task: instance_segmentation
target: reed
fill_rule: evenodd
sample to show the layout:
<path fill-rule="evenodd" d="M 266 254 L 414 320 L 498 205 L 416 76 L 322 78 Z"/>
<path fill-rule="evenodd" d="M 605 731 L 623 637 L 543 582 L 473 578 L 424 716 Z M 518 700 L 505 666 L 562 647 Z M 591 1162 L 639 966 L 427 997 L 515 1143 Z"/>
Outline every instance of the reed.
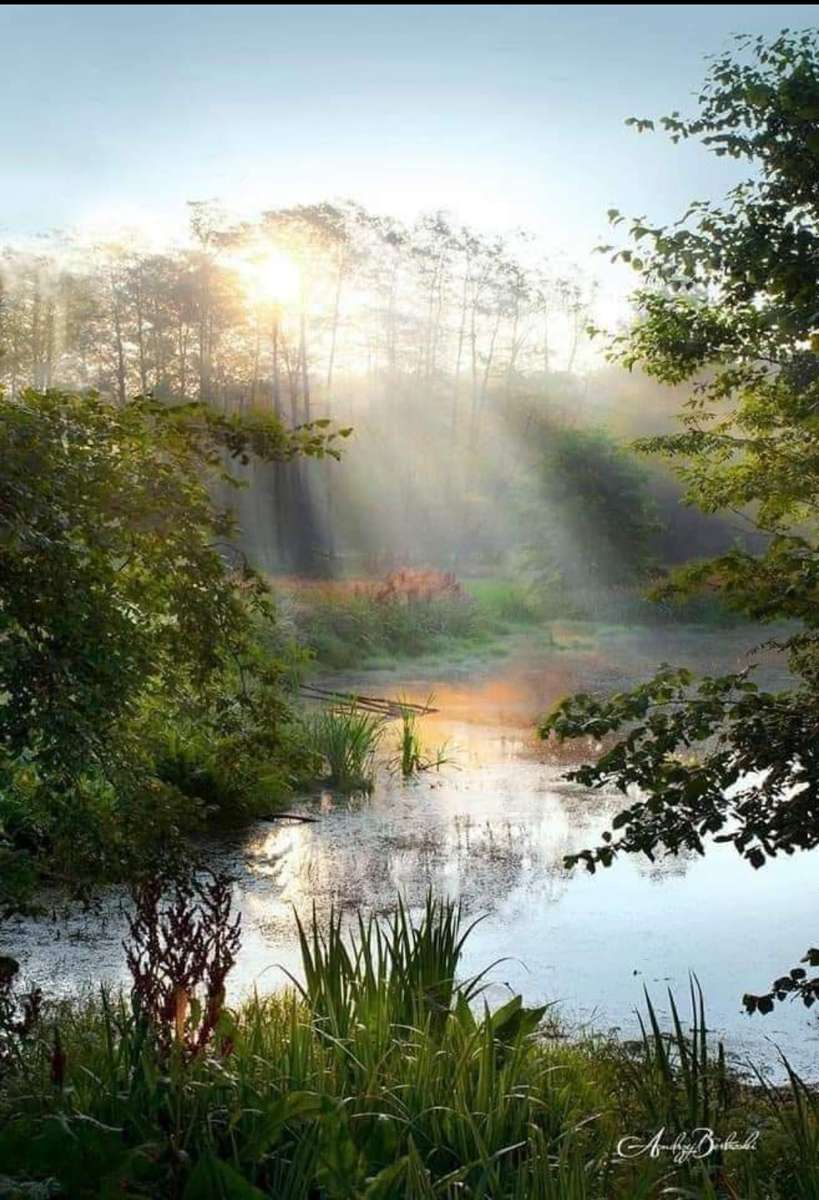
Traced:
<path fill-rule="evenodd" d="M 48 1006 L 39 1035 L 21 1037 L 14 1060 L 0 1077 L 0 1194 L 75 1198 L 140 1196 L 160 1199 L 409 1200 L 656 1200 L 660 1197 L 760 1200 L 818 1200 L 819 1118 L 815 1093 L 791 1071 L 787 1088 L 742 1085 L 729 1077 L 724 1056 L 707 1033 L 703 996 L 693 979 L 689 1023 L 673 1003 L 667 1030 L 648 996 L 641 1040 L 629 1048 L 609 1040 L 558 1038 L 545 1007 L 527 1008 L 516 995 L 494 1010 L 486 1003 L 485 976 L 463 974 L 463 952 L 471 927 L 457 905 L 430 897 L 417 912 L 401 901 L 387 919 L 335 912 L 325 921 L 315 913 L 299 922 L 303 969 L 296 986 L 225 1011 L 220 1034 L 195 1054 L 168 1052 L 167 1041 L 125 993 L 107 991 Z M 619 1157 L 616 1142 L 625 1134 L 647 1139 L 663 1125 L 671 1133 L 704 1123 L 719 1132 L 763 1130 L 758 1153 L 729 1152 L 705 1162 L 674 1163 L 667 1157 Z"/>
<path fill-rule="evenodd" d="M 387 764 L 390 770 L 406 780 L 430 770 L 438 770 L 452 761 L 447 744 L 442 744 L 430 753 L 424 749 L 419 728 L 419 715 L 416 710 L 405 705 L 400 706 L 400 727 L 396 747 Z M 434 697 L 430 696 L 426 703 L 427 708 L 432 708 Z"/>
<path fill-rule="evenodd" d="M 384 733 L 385 725 L 383 717 L 345 705 L 322 708 L 310 717 L 307 723 L 308 737 L 312 748 L 325 765 L 327 783 L 341 791 L 350 792 L 371 790 L 373 783 L 375 754 Z"/>

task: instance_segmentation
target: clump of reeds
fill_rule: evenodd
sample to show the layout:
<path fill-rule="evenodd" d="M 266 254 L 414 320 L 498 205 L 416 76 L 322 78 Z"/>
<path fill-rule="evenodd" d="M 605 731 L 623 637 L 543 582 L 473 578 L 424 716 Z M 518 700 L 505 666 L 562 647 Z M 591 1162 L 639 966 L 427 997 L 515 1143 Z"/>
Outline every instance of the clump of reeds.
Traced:
<path fill-rule="evenodd" d="M 400 711 L 401 724 L 396 747 L 388 762 L 390 770 L 406 779 L 431 770 L 438 770 L 452 761 L 447 742 L 442 744 L 430 752 L 424 748 L 419 729 L 419 713 L 414 708 L 402 705 Z M 433 698 L 431 695 L 427 702 L 427 707 L 431 707 Z"/>
<path fill-rule="evenodd" d="M 324 927 L 318 924 L 315 908 L 309 926 L 296 917 L 305 981 L 299 988 L 313 1013 L 339 1036 L 345 1036 L 356 1027 L 370 1027 L 372 1023 L 390 1028 L 394 1026 L 423 1026 L 450 1013 L 456 996 L 467 1002 L 477 996 L 481 978 L 457 982 L 457 973 L 465 941 L 478 920 L 464 926 L 460 904 L 427 896 L 420 920 L 414 923 L 406 903 L 399 897 L 393 914 L 384 921 L 356 914 L 350 935 L 345 934 L 342 913 L 332 911 Z"/>
<path fill-rule="evenodd" d="M 816 1200 L 819 1175 L 819 1114 L 815 1092 L 790 1071 L 788 1087 L 752 1089 L 730 1078 L 723 1054 L 707 1033 L 703 998 L 694 982 L 691 1029 L 671 1004 L 671 1030 L 665 1031 L 650 1001 L 642 1039 L 629 1048 L 610 1039 L 558 1039 L 543 1033 L 544 1006 L 528 1010 L 517 995 L 492 1011 L 484 1001 L 482 977 L 460 978 L 468 929 L 458 905 L 429 896 L 417 915 L 401 900 L 386 920 L 354 914 L 299 922 L 303 969 L 296 989 L 263 998 L 256 996 L 236 1011 L 228 1047 L 192 1055 L 168 1054 L 147 1027 L 167 1024 L 165 1012 L 116 993 L 49 1006 L 47 1017 L 59 1036 L 24 1038 L 0 1085 L 0 1193 L 11 1196 L 245 1197 L 302 1200 L 311 1197 L 405 1200 L 653 1200 L 662 1196 L 690 1200 Z M 717 1150 L 700 1160 L 641 1151 L 659 1133 L 665 1145 L 708 1128 L 719 1138 L 762 1132 L 755 1150 Z M 219 917 L 230 924 L 229 903 L 222 903 Z M 157 928 L 151 903 L 147 927 Z"/>
<path fill-rule="evenodd" d="M 307 725 L 311 747 L 322 760 L 326 773 L 326 782 L 331 786 L 345 792 L 368 791 L 373 787 L 375 754 L 384 733 L 384 718 L 348 705 L 340 705 L 321 709 L 309 718 Z"/>

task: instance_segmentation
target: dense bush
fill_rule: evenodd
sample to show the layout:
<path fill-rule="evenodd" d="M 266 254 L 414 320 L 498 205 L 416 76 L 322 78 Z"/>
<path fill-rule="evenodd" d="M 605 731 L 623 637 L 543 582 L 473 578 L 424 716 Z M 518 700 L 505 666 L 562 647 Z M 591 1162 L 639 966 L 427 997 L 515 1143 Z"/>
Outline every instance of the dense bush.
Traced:
<path fill-rule="evenodd" d="M 334 668 L 342 669 L 360 666 L 364 660 L 382 657 L 415 657 L 442 649 L 448 641 L 477 642 L 492 634 L 492 625 L 478 604 L 468 597 L 454 598 L 448 596 L 417 600 L 383 599 L 342 588 L 310 588 L 294 597 L 293 617 L 299 638 L 313 651 L 320 662 Z"/>
<path fill-rule="evenodd" d="M 0 397 L 0 804 L 0 844 L 26 855 L 47 873 L 70 877 L 80 870 L 106 877 L 153 839 L 163 841 L 208 814 L 214 803 L 246 810 L 266 789 L 268 805 L 305 756 L 295 747 L 280 686 L 280 665 L 259 651 L 257 626 L 275 619 L 265 584 L 230 550 L 231 521 L 213 502 L 214 481 L 232 482 L 226 463 L 252 453 L 282 462 L 300 454 L 335 454 L 329 435 L 310 426 L 287 432 L 273 417 L 229 418 L 197 406 L 166 407 L 146 397 L 118 407 L 96 395 L 27 391 L 13 399 Z M 180 759 L 198 754 L 209 784 L 194 788 Z"/>

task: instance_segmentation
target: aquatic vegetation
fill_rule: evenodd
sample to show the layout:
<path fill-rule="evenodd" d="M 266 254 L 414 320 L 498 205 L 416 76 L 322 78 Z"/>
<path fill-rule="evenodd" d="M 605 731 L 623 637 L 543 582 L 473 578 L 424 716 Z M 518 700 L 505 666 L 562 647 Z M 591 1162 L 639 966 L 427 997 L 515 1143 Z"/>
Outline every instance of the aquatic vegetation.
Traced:
<path fill-rule="evenodd" d="M 339 705 L 322 708 L 310 716 L 306 723 L 311 746 L 326 768 L 326 782 L 342 791 L 370 790 L 373 782 L 374 757 L 385 730 L 385 721 L 383 717 L 358 709 L 353 705 Z"/>
<path fill-rule="evenodd" d="M 402 705 L 400 715 L 401 724 L 396 749 L 388 761 L 389 769 L 407 779 L 429 770 L 436 770 L 452 761 L 446 743 L 439 746 L 431 753 L 425 752 L 419 729 L 419 713 L 411 708 Z M 432 703 L 433 697 L 429 696 L 427 703 L 429 707 Z"/>
<path fill-rule="evenodd" d="M 266 722 L 234 716 L 233 727 L 226 734 L 213 731 L 189 721 L 179 721 L 172 729 L 162 728 L 151 744 L 156 776 L 177 794 L 200 806 L 203 818 L 210 826 L 238 824 L 269 813 L 295 788 L 306 786 L 315 775 L 317 763 L 296 713 L 285 700 L 270 696 Z"/>
<path fill-rule="evenodd" d="M 357 1028 L 366 1029 L 370 1019 L 381 1010 L 388 1012 L 390 1023 L 421 1027 L 449 1012 L 457 995 L 469 1002 L 480 993 L 480 978 L 458 982 L 456 978 L 463 947 L 468 936 L 480 918 L 464 927 L 462 908 L 454 902 L 427 895 L 420 919 L 415 922 L 405 901 L 399 895 L 393 914 L 382 920 L 357 913 L 349 935 L 341 912 L 331 912 L 324 927 L 318 924 L 315 909 L 307 927 L 296 917 L 305 983 L 294 982 L 312 1011 L 321 1021 L 326 1021 L 334 1036 L 345 1037 Z"/>
<path fill-rule="evenodd" d="M 52 1004 L 37 1020 L 57 1037 L 24 1037 L 0 1088 L 0 1160 L 7 1194 L 87 1197 L 125 1195 L 186 1200 L 196 1197 L 465 1197 L 507 1200 L 632 1200 L 657 1196 L 813 1198 L 819 1163 L 819 1117 L 815 1094 L 793 1074 L 788 1089 L 744 1086 L 727 1070 L 724 1056 L 707 1031 L 704 1002 L 693 984 L 691 1033 L 671 1002 L 672 1029 L 665 1031 L 649 998 L 642 1039 L 634 1044 L 565 1037 L 547 1008 L 526 1008 L 518 995 L 492 1010 L 481 993 L 487 975 L 461 979 L 462 952 L 470 931 L 457 904 L 429 896 L 417 915 L 401 900 L 387 920 L 340 912 L 299 922 L 303 975 L 295 986 L 275 996 L 254 996 L 232 1013 L 230 1031 L 204 1053 L 168 1053 L 168 1015 L 117 992 Z M 717 1149 L 702 1159 L 646 1151 L 659 1130 L 665 1145 L 705 1127 L 717 1138 L 758 1136 L 754 1150 Z M 145 908 L 147 928 L 157 931 L 161 918 L 152 902 Z"/>

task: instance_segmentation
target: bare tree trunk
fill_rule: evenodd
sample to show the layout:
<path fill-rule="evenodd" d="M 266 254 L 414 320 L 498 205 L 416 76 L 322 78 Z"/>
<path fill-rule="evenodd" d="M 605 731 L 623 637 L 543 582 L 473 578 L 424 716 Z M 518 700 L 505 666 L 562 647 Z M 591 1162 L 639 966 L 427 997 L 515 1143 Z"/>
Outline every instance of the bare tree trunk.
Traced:
<path fill-rule="evenodd" d="M 274 312 L 272 327 L 272 396 L 273 408 L 276 416 L 281 419 L 282 414 L 279 357 L 279 314 Z"/>
<path fill-rule="evenodd" d="M 299 360 L 301 377 L 304 420 L 309 423 L 311 416 L 310 394 L 306 342 L 306 316 L 303 303 L 300 313 L 300 329 Z"/>
<path fill-rule="evenodd" d="M 572 373 L 578 347 L 581 328 L 581 319 L 582 311 L 579 307 L 573 311 L 572 335 L 566 367 L 566 373 Z"/>
<path fill-rule="evenodd" d="M 210 318 L 209 303 L 210 299 L 209 274 L 209 269 L 206 262 L 201 272 L 199 284 L 199 314 L 198 331 L 199 353 L 199 401 L 205 401 L 209 398 L 210 382 L 210 353 L 209 336 Z"/>
<path fill-rule="evenodd" d="M 178 326 L 178 346 L 179 368 L 180 388 L 181 398 L 184 402 L 187 398 L 187 330 L 181 319 Z"/>
<path fill-rule="evenodd" d="M 54 301 L 50 299 L 46 307 L 45 330 L 45 351 L 44 374 L 44 384 L 45 388 L 51 387 L 53 379 L 53 369 L 55 352 L 56 332 L 55 309 Z"/>
<path fill-rule="evenodd" d="M 120 302 L 115 283 L 112 277 L 111 282 L 111 291 L 113 303 L 113 317 L 116 363 L 117 397 L 120 405 L 124 407 L 126 400 L 126 369 L 124 347 L 122 332 L 122 319 Z"/>
<path fill-rule="evenodd" d="M 394 265 L 390 280 L 386 327 L 387 365 L 390 376 L 394 376 L 397 369 L 396 303 L 397 299 L 399 269 L 397 261 Z"/>
<path fill-rule="evenodd" d="M 35 278 L 32 301 L 31 334 L 31 371 L 30 380 L 33 387 L 42 388 L 41 367 L 41 299 L 39 278 Z"/>
<path fill-rule="evenodd" d="M 519 301 L 516 296 L 514 307 L 511 333 L 509 357 L 507 364 L 505 389 L 507 400 L 511 395 L 512 385 L 512 381 L 516 365 L 519 348 L 518 336 L 519 322 Z"/>
<path fill-rule="evenodd" d="M 261 335 L 259 318 L 257 312 L 255 323 L 255 333 L 253 350 L 252 369 L 252 374 L 250 392 L 250 407 L 255 408 L 257 404 L 257 400 L 259 380 L 260 359 L 261 345 Z"/>
<path fill-rule="evenodd" d="M 460 374 L 466 330 L 467 300 L 471 270 L 468 258 L 465 265 L 463 287 L 461 301 L 459 329 L 457 338 L 455 363 L 453 377 L 452 410 L 451 427 L 453 438 L 456 434 L 458 422 L 458 410 Z"/>
<path fill-rule="evenodd" d="M 471 309 L 470 334 L 472 395 L 470 440 L 474 442 L 477 423 L 477 414 L 479 398 L 477 336 L 477 309 L 478 301 L 477 290 L 473 296 Z"/>
<path fill-rule="evenodd" d="M 338 269 L 331 322 L 331 336 L 328 363 L 326 385 L 329 401 L 332 385 L 337 343 L 337 336 L 340 313 L 340 307 L 344 274 L 343 262 L 339 262 Z"/>
<path fill-rule="evenodd" d="M 148 383 L 147 360 L 144 331 L 143 285 L 141 265 L 137 270 L 135 297 L 137 332 L 138 359 L 140 380 L 140 390 L 143 395 L 149 391 Z"/>
<path fill-rule="evenodd" d="M 490 342 L 484 366 L 479 398 L 473 409 L 473 418 L 472 441 L 473 448 L 477 445 L 479 437 L 480 413 L 484 407 L 487 396 L 491 369 L 493 364 L 495 347 L 501 320 L 501 310 L 498 308 L 490 339 Z"/>
<path fill-rule="evenodd" d="M 151 340 L 153 351 L 153 364 L 154 390 L 158 390 L 165 376 L 165 357 L 162 337 L 160 332 L 161 326 L 161 313 L 158 298 L 154 295 L 152 306 L 152 327 Z"/>

